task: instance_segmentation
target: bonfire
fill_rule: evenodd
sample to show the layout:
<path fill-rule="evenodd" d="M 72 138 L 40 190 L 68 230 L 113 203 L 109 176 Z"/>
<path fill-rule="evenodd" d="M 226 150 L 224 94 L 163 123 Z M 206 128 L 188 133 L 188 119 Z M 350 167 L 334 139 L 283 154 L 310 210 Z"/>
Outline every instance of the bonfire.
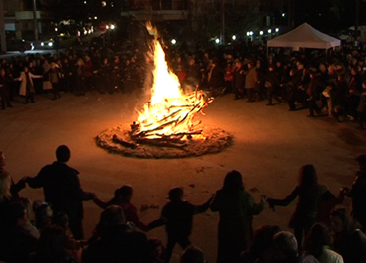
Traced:
<path fill-rule="evenodd" d="M 138 119 L 131 126 L 131 139 L 138 143 L 153 143 L 166 145 L 169 144 L 185 144 L 187 140 L 199 139 L 202 133 L 201 122 L 193 120 L 197 113 L 204 114 L 204 108 L 214 100 L 212 98 L 208 98 L 197 86 L 193 92 L 184 94 L 181 88 L 178 78 L 168 67 L 162 47 L 157 38 L 155 36 L 153 49 L 154 59 L 153 85 L 151 89 L 151 97 L 150 101 L 144 104 L 143 109 L 138 110 Z"/>

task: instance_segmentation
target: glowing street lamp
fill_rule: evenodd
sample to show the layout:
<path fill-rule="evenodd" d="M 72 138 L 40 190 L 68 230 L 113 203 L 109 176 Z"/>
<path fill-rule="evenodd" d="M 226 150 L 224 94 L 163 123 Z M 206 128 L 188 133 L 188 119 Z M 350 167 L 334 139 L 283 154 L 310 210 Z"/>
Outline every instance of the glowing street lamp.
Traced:
<path fill-rule="evenodd" d="M 232 41 L 233 39 L 235 42 L 236 38 L 236 35 L 233 35 L 232 37 Z"/>
<path fill-rule="evenodd" d="M 217 44 L 221 43 L 220 42 L 220 41 L 217 37 L 215 40 L 216 45 Z"/>
<path fill-rule="evenodd" d="M 172 39 L 171 42 L 174 46 L 176 44 L 176 40 L 174 39 Z"/>
<path fill-rule="evenodd" d="M 115 25 L 112 24 L 110 27 L 112 31 L 113 30 L 115 29 Z"/>
<path fill-rule="evenodd" d="M 250 32 L 247 32 L 247 36 L 250 36 Z"/>
<path fill-rule="evenodd" d="M 268 29 L 268 33 L 271 34 L 272 33 L 272 29 Z"/>
<path fill-rule="evenodd" d="M 279 28 L 276 28 L 275 31 L 277 34 L 279 32 Z"/>
<path fill-rule="evenodd" d="M 263 31 L 260 31 L 260 32 L 261 37 L 264 33 Z"/>

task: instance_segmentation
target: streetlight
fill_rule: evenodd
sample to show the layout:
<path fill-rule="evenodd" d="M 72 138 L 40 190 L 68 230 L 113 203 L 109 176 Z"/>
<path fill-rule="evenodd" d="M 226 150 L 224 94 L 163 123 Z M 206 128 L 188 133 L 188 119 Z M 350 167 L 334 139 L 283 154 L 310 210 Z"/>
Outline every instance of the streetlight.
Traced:
<path fill-rule="evenodd" d="M 232 41 L 233 39 L 235 42 L 236 38 L 236 35 L 233 35 L 232 37 Z"/>
<path fill-rule="evenodd" d="M 260 33 L 261 36 L 265 33 L 261 30 Z"/>
<path fill-rule="evenodd" d="M 217 44 L 221 43 L 220 42 L 220 41 L 217 37 L 215 40 L 216 45 Z"/>
<path fill-rule="evenodd" d="M 176 40 L 174 39 L 172 39 L 171 42 L 174 46 L 176 44 Z"/>
<path fill-rule="evenodd" d="M 110 27 L 112 31 L 113 30 L 115 29 L 115 25 L 112 24 Z"/>

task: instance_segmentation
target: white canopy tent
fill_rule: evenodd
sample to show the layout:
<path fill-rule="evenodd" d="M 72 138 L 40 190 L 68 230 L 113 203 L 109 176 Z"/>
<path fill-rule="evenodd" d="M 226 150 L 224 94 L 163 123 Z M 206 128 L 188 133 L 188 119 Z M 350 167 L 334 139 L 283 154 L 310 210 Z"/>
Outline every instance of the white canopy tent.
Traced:
<path fill-rule="evenodd" d="M 304 48 L 327 49 L 341 45 L 341 41 L 333 37 L 327 35 L 315 29 L 307 23 L 305 23 L 287 33 L 271 40 L 267 41 L 267 47 L 283 47 Z"/>

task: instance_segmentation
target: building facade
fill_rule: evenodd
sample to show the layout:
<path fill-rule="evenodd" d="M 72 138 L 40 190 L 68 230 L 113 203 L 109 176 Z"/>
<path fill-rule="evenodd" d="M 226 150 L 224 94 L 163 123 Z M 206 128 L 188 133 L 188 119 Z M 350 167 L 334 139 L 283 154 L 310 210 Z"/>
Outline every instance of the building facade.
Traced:
<path fill-rule="evenodd" d="M 32 39 L 34 36 L 33 4 L 33 1 L 21 0 L 3 0 L 5 27 L 7 37 L 20 39 L 21 38 L 27 38 Z M 51 24 L 54 18 L 53 12 L 46 11 L 51 4 L 52 0 L 43 0 L 41 1 L 36 1 L 37 7 L 36 13 L 38 22 L 38 30 L 39 34 L 48 33 L 52 28 Z"/>

